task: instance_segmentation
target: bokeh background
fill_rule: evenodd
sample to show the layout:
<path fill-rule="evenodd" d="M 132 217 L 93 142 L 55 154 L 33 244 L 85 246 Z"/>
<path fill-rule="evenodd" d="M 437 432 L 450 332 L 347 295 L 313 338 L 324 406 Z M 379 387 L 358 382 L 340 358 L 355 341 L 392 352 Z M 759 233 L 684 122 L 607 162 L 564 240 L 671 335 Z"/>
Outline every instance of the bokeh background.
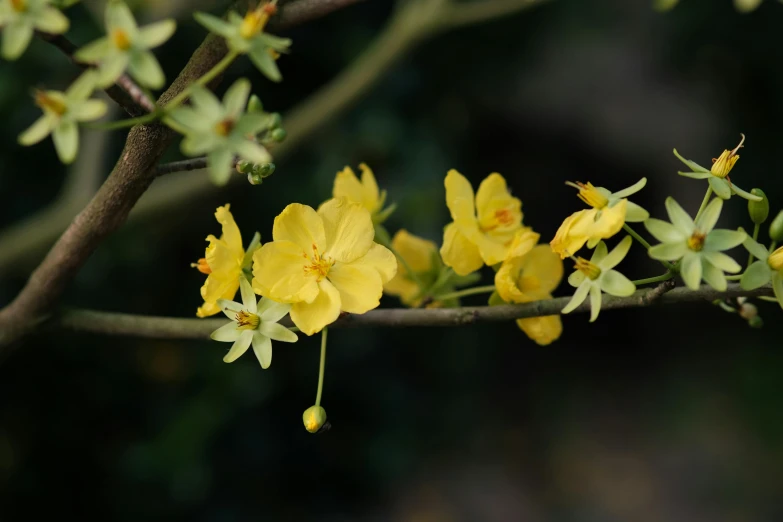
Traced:
<path fill-rule="evenodd" d="M 226 346 L 217 343 L 129 339 L 47 332 L 30 339 L 0 365 L 0 519 L 10 521 L 78 515 L 114 520 L 196 520 L 230 522 L 250 520 L 563 521 L 775 521 L 783 519 L 783 366 L 781 310 L 774 304 L 758 303 L 766 327 L 752 330 L 743 319 L 707 303 L 604 313 L 592 326 L 584 314 L 566 318 L 563 338 L 546 349 L 533 344 L 511 323 L 449 329 L 333 330 L 330 341 L 323 403 L 334 427 L 314 437 L 303 430 L 300 413 L 312 403 L 317 382 L 318 340 L 306 338 L 294 346 L 276 345 L 272 368 L 263 372 L 251 354 L 228 366 L 221 361 Z M 256 229 L 269 239 L 273 217 L 290 201 L 316 205 L 329 196 L 334 174 L 344 166 L 367 162 L 399 208 L 387 224 L 439 241 L 448 218 L 442 180 L 448 168 L 457 168 L 476 184 L 490 172 L 500 171 L 523 202 L 525 221 L 549 241 L 564 217 L 582 206 L 564 180 L 589 181 L 616 190 L 647 176 L 648 187 L 634 199 L 660 218 L 668 194 L 694 212 L 703 196 L 704 183 L 678 177 L 673 147 L 705 165 L 745 134 L 749 138 L 731 178 L 745 189 L 764 188 L 776 213 L 783 205 L 779 160 L 783 115 L 783 4 L 768 0 L 753 14 L 739 15 L 728 0 L 687 0 L 669 14 L 656 13 L 647 0 L 556 0 L 518 15 L 440 35 L 411 50 L 363 97 L 287 156 L 262 186 L 215 190 L 124 226 L 98 249 L 64 295 L 65 305 L 148 314 L 193 316 L 203 276 L 188 266 L 203 253 L 205 235 L 219 232 L 213 209 L 228 201 L 247 241 Z M 10 227 L 46 208 L 60 193 L 67 170 L 58 163 L 50 142 L 21 149 L 14 139 L 37 116 L 28 94 L 33 86 L 66 87 L 77 71 L 45 42 L 35 42 L 21 61 L 0 64 L 0 225 Z M 280 61 L 284 83 L 266 83 L 245 60 L 231 68 L 228 77 L 250 76 L 266 107 L 284 112 L 324 85 L 368 46 L 393 11 L 390 1 L 373 0 L 284 33 L 294 39 L 293 53 Z M 158 53 L 171 79 L 205 33 L 191 19 L 192 4 L 151 2 L 140 10 L 152 19 L 174 11 L 181 29 Z M 107 174 L 122 145 L 126 131 L 85 134 L 79 167 L 98 180 Z M 12 300 L 43 253 L 37 251 L 0 266 L 0 305 Z M 100 4 L 73 8 L 71 39 L 83 43 L 98 35 Z M 621 267 L 632 279 L 657 275 L 660 268 L 636 248 Z M 749 228 L 745 201 L 731 199 L 720 223 Z M 202 1 L 198 6 L 218 12 L 220 5 Z M 383 306 L 399 306 L 395 298 L 384 298 Z M 176 145 L 165 159 L 180 159 Z M 481 295 L 464 302 L 483 305 Z"/>

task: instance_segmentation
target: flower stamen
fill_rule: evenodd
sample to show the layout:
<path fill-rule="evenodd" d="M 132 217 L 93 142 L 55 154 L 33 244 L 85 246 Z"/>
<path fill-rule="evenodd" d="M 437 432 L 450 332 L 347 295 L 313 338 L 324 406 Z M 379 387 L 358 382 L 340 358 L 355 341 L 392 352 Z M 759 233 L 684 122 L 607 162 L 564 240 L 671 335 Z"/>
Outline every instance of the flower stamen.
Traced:
<path fill-rule="evenodd" d="M 235 317 L 237 324 L 237 329 L 242 330 L 253 330 L 257 328 L 260 323 L 260 318 L 258 315 L 242 310 L 237 312 Z"/>
<path fill-rule="evenodd" d="M 601 274 L 601 269 L 596 265 L 588 260 L 581 257 L 577 257 L 575 261 L 575 269 L 581 272 L 591 280 L 596 280 Z"/>
<path fill-rule="evenodd" d="M 27 1 L 25 0 L 10 0 L 11 5 L 14 10 L 15 11 L 19 13 L 23 12 L 27 10 Z"/>
<path fill-rule="evenodd" d="M 51 112 L 59 116 L 65 114 L 67 107 L 63 100 L 49 94 L 45 91 L 40 90 L 36 90 L 34 94 L 34 103 L 44 111 Z"/>
<path fill-rule="evenodd" d="M 223 120 L 216 125 L 214 129 L 217 135 L 224 136 L 228 136 L 233 129 L 235 125 L 235 121 L 227 118 L 228 119 Z"/>
<path fill-rule="evenodd" d="M 726 178 L 740 157 L 737 153 L 740 148 L 742 148 L 745 140 L 745 135 L 741 133 L 741 140 L 737 146 L 732 151 L 724 150 L 718 159 L 713 158 L 713 164 L 711 168 L 711 173 L 720 178 Z"/>
<path fill-rule="evenodd" d="M 111 31 L 111 39 L 115 47 L 120 50 L 124 51 L 128 50 L 131 46 L 131 41 L 129 36 L 127 32 L 119 28 L 116 28 Z"/>
<path fill-rule="evenodd" d="M 321 257 L 317 247 L 314 243 L 312 246 L 313 254 L 311 258 L 311 264 L 304 266 L 305 276 L 314 276 L 317 278 L 317 282 L 321 282 L 328 273 L 335 261 Z"/>
<path fill-rule="evenodd" d="M 248 12 L 243 20 L 239 30 L 240 35 L 245 39 L 249 39 L 262 32 L 270 17 L 276 13 L 277 9 L 275 3 L 267 3 L 258 6 L 257 8 Z"/>
<path fill-rule="evenodd" d="M 200 272 L 208 275 L 212 273 L 212 271 L 207 262 L 205 258 L 201 258 L 195 263 L 191 263 L 191 267 L 196 269 Z"/>
<path fill-rule="evenodd" d="M 589 182 L 585 183 L 579 182 L 574 183 L 572 182 L 566 182 L 566 185 L 576 188 L 579 190 L 578 198 L 590 206 L 597 209 L 602 209 L 608 205 L 609 201 L 600 191 Z"/>
<path fill-rule="evenodd" d="M 698 231 L 694 231 L 692 235 L 687 241 L 687 245 L 691 250 L 696 251 L 701 251 L 703 247 L 707 235 Z"/>

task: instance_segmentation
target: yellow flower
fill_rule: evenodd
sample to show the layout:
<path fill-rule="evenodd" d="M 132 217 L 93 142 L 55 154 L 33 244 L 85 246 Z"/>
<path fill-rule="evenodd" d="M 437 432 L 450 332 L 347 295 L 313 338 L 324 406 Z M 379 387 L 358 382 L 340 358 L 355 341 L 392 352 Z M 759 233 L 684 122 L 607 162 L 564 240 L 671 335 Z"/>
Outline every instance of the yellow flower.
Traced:
<path fill-rule="evenodd" d="M 713 159 L 713 164 L 710 170 L 712 174 L 720 178 L 726 178 L 740 157 L 737 153 L 740 148 L 742 148 L 745 140 L 745 136 L 741 134 L 741 141 L 732 151 L 724 150 L 722 154 L 717 159 Z"/>
<path fill-rule="evenodd" d="M 217 303 L 218 299 L 232 300 L 238 290 L 245 253 L 240 232 L 229 209 L 231 205 L 227 204 L 218 208 L 215 214 L 216 219 L 222 226 L 222 234 L 219 240 L 213 235 L 209 235 L 206 239 L 209 243 L 206 249 L 205 258 L 200 259 L 196 264 L 190 265 L 209 275 L 201 289 L 201 295 L 205 302 L 197 311 L 197 317 L 208 317 L 221 311 Z"/>
<path fill-rule="evenodd" d="M 361 171 L 361 182 L 357 177 L 350 166 L 346 166 L 342 171 L 338 172 L 335 178 L 333 188 L 333 198 L 345 198 L 354 203 L 360 204 L 370 212 L 374 222 L 379 223 L 389 215 L 380 215 L 386 198 L 386 191 L 380 191 L 372 171 L 366 164 L 362 163 L 359 167 Z"/>
<path fill-rule="evenodd" d="M 566 184 L 579 190 L 578 197 L 593 208 L 576 212 L 566 219 L 556 233 L 555 237 L 550 243 L 553 250 L 560 255 L 561 259 L 574 254 L 586 244 L 592 249 L 599 241 L 612 237 L 621 230 L 625 222 L 642 222 L 649 217 L 649 213 L 640 206 L 628 201 L 627 197 L 641 190 L 646 184 L 646 178 L 642 178 L 639 182 L 623 190 L 613 193 L 602 187 L 596 187 L 589 183 L 570 183 Z"/>
<path fill-rule="evenodd" d="M 495 172 L 482 181 L 475 196 L 469 181 L 457 171 L 452 169 L 445 178 L 446 200 L 453 222 L 445 226 L 443 244 L 440 251 L 444 263 L 460 275 L 466 275 L 479 269 L 485 264 L 492 265 L 502 262 L 507 256 L 510 245 L 521 225 L 522 216 L 520 199 L 511 196 L 504 178 Z"/>
<path fill-rule="evenodd" d="M 783 247 L 780 247 L 770 254 L 767 260 L 769 267 L 774 270 L 779 271 L 783 270 Z"/>
<path fill-rule="evenodd" d="M 434 265 L 438 249 L 435 243 L 412 234 L 403 229 L 398 231 L 392 240 L 391 246 L 394 250 L 404 261 L 413 273 L 420 278 L 431 273 L 434 275 L 438 267 Z M 387 294 L 398 296 L 404 305 L 411 307 L 417 307 L 421 302 L 421 295 L 422 290 L 403 264 L 399 262 L 396 275 L 383 287 Z M 430 276 L 428 280 L 434 278 Z"/>
<path fill-rule="evenodd" d="M 495 277 L 495 283 L 498 294 L 505 302 L 523 303 L 552 298 L 551 292 L 557 287 L 563 276 L 563 265 L 557 254 L 554 253 L 548 245 L 538 245 L 522 256 L 512 257 L 503 262 Z M 517 325 L 525 332 L 527 336 L 539 345 L 547 345 L 559 338 L 562 332 L 562 325 L 559 314 L 550 316 L 536 317 L 517 320 Z"/>
<path fill-rule="evenodd" d="M 393 278 L 397 269 L 396 259 L 389 250 L 373 241 L 374 231 L 370 214 L 364 207 L 342 198 L 335 198 L 324 203 L 317 212 L 307 205 L 290 204 L 276 217 L 273 228 L 273 241 L 262 246 L 253 256 L 253 288 L 256 293 L 278 302 L 293 304 L 290 313 L 292 321 L 305 334 L 312 335 L 337 319 L 341 310 L 359 315 L 378 306 L 384 284 Z"/>

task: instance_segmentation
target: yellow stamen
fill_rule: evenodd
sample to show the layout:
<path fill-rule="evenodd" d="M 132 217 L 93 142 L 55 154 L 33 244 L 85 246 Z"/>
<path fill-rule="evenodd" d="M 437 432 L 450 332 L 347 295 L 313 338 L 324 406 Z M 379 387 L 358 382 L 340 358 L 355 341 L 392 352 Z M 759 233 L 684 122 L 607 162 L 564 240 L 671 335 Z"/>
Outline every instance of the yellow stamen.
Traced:
<path fill-rule="evenodd" d="M 51 112 L 59 116 L 65 114 L 67 107 L 63 101 L 63 100 L 58 97 L 53 96 L 44 91 L 36 90 L 34 94 L 34 101 L 36 105 L 45 111 Z"/>
<path fill-rule="evenodd" d="M 578 189 L 579 191 L 578 197 L 584 202 L 594 208 L 599 209 L 606 207 L 609 201 L 600 191 L 589 182 L 587 183 L 575 182 L 577 183 L 566 182 L 566 185 L 571 186 Z"/>
<path fill-rule="evenodd" d="M 312 246 L 313 254 L 310 259 L 312 262 L 304 267 L 305 275 L 308 276 L 316 276 L 318 282 L 322 281 L 327 274 L 334 263 L 334 261 L 322 257 L 319 252 L 317 247 L 314 243 Z"/>
<path fill-rule="evenodd" d="M 274 2 L 260 5 L 255 9 L 248 12 L 243 20 L 239 30 L 240 35 L 247 40 L 262 32 L 270 17 L 275 14 L 277 9 Z"/>
<path fill-rule="evenodd" d="M 696 251 L 701 251 L 703 247 L 706 238 L 706 234 L 704 234 L 698 231 L 694 231 L 691 237 L 687 240 L 687 244 L 690 249 Z"/>
<path fill-rule="evenodd" d="M 123 51 L 128 50 L 131 46 L 131 41 L 129 36 L 126 31 L 116 28 L 111 31 L 111 39 L 115 47 Z"/>
<path fill-rule="evenodd" d="M 781 247 L 776 250 L 770 254 L 767 260 L 768 264 L 773 270 L 780 271 L 783 267 L 783 247 Z"/>
<path fill-rule="evenodd" d="M 724 150 L 718 159 L 713 159 L 713 164 L 711 168 L 711 173 L 720 178 L 726 178 L 740 157 L 737 153 L 740 148 L 742 148 L 745 140 L 745 135 L 741 133 L 741 141 L 732 151 Z"/>
<path fill-rule="evenodd" d="M 25 0 L 10 0 L 11 5 L 14 11 L 21 13 L 27 10 L 27 1 Z"/>
<path fill-rule="evenodd" d="M 257 328 L 260 323 L 260 317 L 257 315 L 243 310 L 236 313 L 237 329 L 242 330 L 253 330 Z"/>
<path fill-rule="evenodd" d="M 597 279 L 601 274 L 601 270 L 599 267 L 588 260 L 581 257 L 576 258 L 575 269 L 580 271 L 592 280 Z"/>
<path fill-rule="evenodd" d="M 267 51 L 270 56 L 275 60 L 276 60 L 280 57 L 280 53 L 271 48 L 268 48 Z"/>
<path fill-rule="evenodd" d="M 225 119 L 217 124 L 214 129 L 217 134 L 223 136 L 228 136 L 234 128 L 235 122 L 230 119 Z"/>
<path fill-rule="evenodd" d="M 204 274 L 211 274 L 212 271 L 207 262 L 205 258 L 201 258 L 195 263 L 191 263 L 191 267 L 196 269 L 200 272 Z"/>

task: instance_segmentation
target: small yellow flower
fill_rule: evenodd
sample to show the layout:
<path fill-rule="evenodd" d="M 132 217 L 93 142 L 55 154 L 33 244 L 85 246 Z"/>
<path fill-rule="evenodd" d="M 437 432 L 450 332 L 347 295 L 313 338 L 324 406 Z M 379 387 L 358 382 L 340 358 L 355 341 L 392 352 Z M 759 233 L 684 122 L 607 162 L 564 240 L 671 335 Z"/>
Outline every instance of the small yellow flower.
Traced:
<path fill-rule="evenodd" d="M 720 178 L 726 178 L 740 157 L 737 153 L 740 148 L 742 147 L 745 140 L 744 134 L 742 134 L 740 143 L 732 150 L 724 150 L 722 154 L 717 159 L 713 159 L 713 164 L 710 170 L 712 174 Z"/>
<path fill-rule="evenodd" d="M 780 247 L 771 253 L 767 259 L 768 264 L 770 268 L 777 271 L 781 271 L 783 268 L 783 247 Z"/>
<path fill-rule="evenodd" d="M 196 315 L 203 318 L 216 314 L 221 311 L 220 307 L 217 303 L 218 299 L 232 300 L 239 288 L 240 280 L 245 253 L 242 242 L 241 234 L 230 211 L 230 204 L 218 208 L 215 214 L 216 219 L 222 226 L 222 234 L 219 240 L 213 235 L 209 235 L 206 239 L 209 243 L 206 249 L 205 257 L 191 266 L 208 275 L 206 280 L 201 289 L 201 295 L 204 300 L 204 304 L 198 308 Z"/>
<path fill-rule="evenodd" d="M 366 164 L 362 163 L 359 167 L 361 171 L 361 182 L 357 177 L 350 166 L 346 166 L 342 171 L 338 172 L 335 178 L 333 188 L 333 198 L 345 198 L 354 203 L 360 204 L 369 211 L 373 218 L 374 223 L 376 217 L 382 210 L 386 197 L 386 190 L 380 192 L 372 170 Z"/>
<path fill-rule="evenodd" d="M 593 248 L 600 240 L 612 237 L 621 230 L 625 222 L 641 222 L 649 218 L 649 213 L 641 207 L 632 202 L 628 201 L 627 197 L 641 190 L 646 184 L 646 178 L 642 178 L 639 182 L 623 190 L 613 193 L 602 187 L 596 187 L 589 183 L 570 183 L 566 184 L 579 190 L 578 197 L 592 208 L 574 213 L 566 219 L 558 230 L 555 237 L 550 243 L 553 250 L 560 255 L 561 259 L 574 254 L 587 243 L 589 248 Z"/>
<path fill-rule="evenodd" d="M 485 264 L 492 265 L 502 262 L 508 256 L 508 252 L 515 235 L 522 225 L 521 201 L 510 194 L 504 178 L 498 173 L 491 174 L 483 180 L 475 194 L 468 180 L 453 168 L 445 177 L 446 200 L 453 222 L 445 226 L 443 244 L 440 251 L 444 263 L 460 275 L 466 275 L 479 269 Z"/>
<path fill-rule="evenodd" d="M 403 229 L 398 231 L 392 240 L 391 246 L 398 255 L 404 260 L 407 265 L 420 279 L 429 274 L 435 274 L 439 267 L 434 266 L 438 249 L 435 243 L 412 234 Z M 399 262 L 396 275 L 384 286 L 384 290 L 387 294 L 398 296 L 404 305 L 411 307 L 417 307 L 421 302 L 421 296 L 422 290 L 406 269 L 404 264 Z M 431 275 L 428 280 L 432 279 Z"/>
<path fill-rule="evenodd" d="M 553 298 L 551 292 L 557 287 L 563 276 L 563 264 L 558 255 L 554 253 L 548 245 L 537 245 L 524 255 L 510 258 L 503 262 L 495 277 L 495 283 L 498 294 L 505 302 L 522 303 Z M 521 319 L 517 320 L 518 327 L 523 330 L 529 338 L 540 345 L 547 345 L 559 338 L 562 332 L 562 325 L 559 315 Z"/>
<path fill-rule="evenodd" d="M 388 249 L 374 242 L 374 230 L 369 212 L 362 206 L 340 197 L 325 202 L 317 212 L 307 205 L 290 204 L 276 217 L 273 228 L 273 241 L 262 246 L 253 256 L 253 288 L 255 292 L 274 301 L 293 304 L 290 314 L 292 321 L 305 334 L 312 335 L 337 319 L 341 310 L 349 313 L 362 314 L 378 306 L 384 284 L 393 278 L 397 269 L 397 260 Z"/>

